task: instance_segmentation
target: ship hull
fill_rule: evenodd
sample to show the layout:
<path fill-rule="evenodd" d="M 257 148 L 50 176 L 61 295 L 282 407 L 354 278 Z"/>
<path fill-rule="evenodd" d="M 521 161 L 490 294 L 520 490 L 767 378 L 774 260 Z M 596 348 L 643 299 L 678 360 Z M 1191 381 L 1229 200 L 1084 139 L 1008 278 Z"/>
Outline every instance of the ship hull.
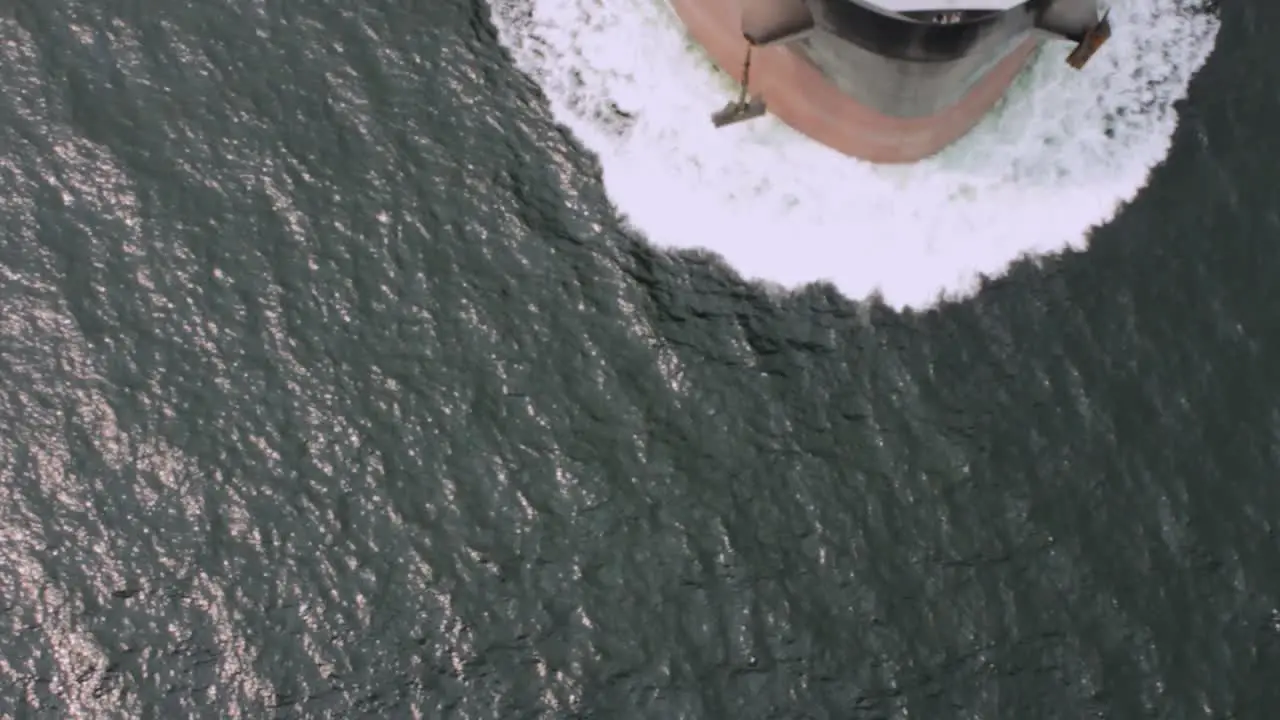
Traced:
<path fill-rule="evenodd" d="M 813 42 L 757 47 L 752 52 L 749 92 L 765 101 L 770 113 L 789 126 L 816 141 L 846 155 L 877 163 L 910 163 L 932 156 L 968 133 L 996 105 L 1030 58 L 1042 39 L 1030 31 L 1008 34 L 999 55 L 954 97 L 923 114 L 893 114 L 856 98 L 847 80 L 873 76 L 875 70 L 854 60 L 843 75 L 823 71 L 805 52 L 812 52 Z M 740 83 L 748 44 L 743 36 L 740 0 L 668 0 L 692 36 L 723 71 Z M 866 62 L 882 60 L 878 56 Z"/>

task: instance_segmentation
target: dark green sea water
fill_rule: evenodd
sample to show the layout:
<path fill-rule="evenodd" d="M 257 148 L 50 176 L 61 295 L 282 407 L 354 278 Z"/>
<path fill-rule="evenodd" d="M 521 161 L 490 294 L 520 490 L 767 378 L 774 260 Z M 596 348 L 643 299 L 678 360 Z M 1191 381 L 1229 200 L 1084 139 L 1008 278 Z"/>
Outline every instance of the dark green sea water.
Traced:
<path fill-rule="evenodd" d="M 544 98 L 499 49 L 483 2 L 9 0 L 0 5 L 0 717 L 25 718 L 1117 718 L 1273 718 L 1280 696 L 1280 118 L 1279 4 L 1225 2 L 1217 51 L 1192 86 L 1171 156 L 1139 197 L 1082 252 L 1021 265 L 970 300 L 905 314 L 814 288 L 786 298 L 767 293 L 706 256 L 662 254 L 620 227 L 591 156 L 551 120 Z"/>

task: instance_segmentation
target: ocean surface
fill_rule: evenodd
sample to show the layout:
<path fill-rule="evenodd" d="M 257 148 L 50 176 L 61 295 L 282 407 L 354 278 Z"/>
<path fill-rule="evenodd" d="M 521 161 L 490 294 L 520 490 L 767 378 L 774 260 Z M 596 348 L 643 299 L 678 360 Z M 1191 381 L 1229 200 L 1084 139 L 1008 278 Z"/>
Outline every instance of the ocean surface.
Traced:
<path fill-rule="evenodd" d="M 854 280 L 805 285 L 782 267 L 789 258 L 837 274 L 860 254 L 801 238 L 851 227 L 849 217 L 815 204 L 754 263 L 734 263 L 732 230 L 705 219 L 736 215 L 737 190 L 674 208 L 705 238 L 672 242 L 654 209 L 637 205 L 645 176 L 662 192 L 660 159 L 711 165 L 679 123 L 646 125 L 670 143 L 610 155 L 549 81 L 524 62 L 511 1 L 452 0 L 11 0 L 0 7 L 0 718 L 582 718 L 1269 719 L 1280 702 L 1280 70 L 1280 3 L 1223 2 L 1195 57 L 1133 52 L 1096 71 L 1131 92 L 1150 134 L 1091 135 L 1090 153 L 1056 151 L 1087 122 L 1009 162 L 1044 171 L 940 189 L 923 175 L 896 175 L 884 216 L 933 202 L 986 202 L 956 214 L 979 219 L 1029 207 L 991 265 L 965 265 L 964 250 L 987 251 L 980 224 L 949 223 L 946 212 L 894 226 L 880 243 L 909 242 L 921 226 L 946 258 L 919 287 L 899 280 L 925 271 L 909 254 Z M 819 157 L 817 149 L 742 131 L 780 157 Z M 973 147 L 944 161 L 951 175 L 987 165 Z M 1059 117 L 1024 96 L 1020 127 Z M 867 168 L 821 155 L 827 171 L 871 177 Z M 1145 76 L 1128 85 L 1120 59 L 1142 55 Z M 1039 182 L 1038 205 L 1018 204 L 1020 182 Z M 573 36 L 579 24 L 530 19 Z"/>

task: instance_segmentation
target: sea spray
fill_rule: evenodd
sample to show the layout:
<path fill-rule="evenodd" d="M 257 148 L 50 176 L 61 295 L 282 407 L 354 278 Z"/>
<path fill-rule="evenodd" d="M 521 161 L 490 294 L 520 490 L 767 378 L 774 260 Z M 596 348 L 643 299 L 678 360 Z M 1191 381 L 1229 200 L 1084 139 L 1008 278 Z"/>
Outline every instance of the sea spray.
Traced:
<path fill-rule="evenodd" d="M 1017 258 L 1085 246 L 1091 229 L 1110 220 L 1146 183 L 1150 172 L 1167 156 L 1177 119 L 1175 106 L 1212 50 L 1220 24 L 1210 0 L 1120 0 L 1111 13 L 1113 37 L 1081 72 L 1065 65 L 1068 43 L 1047 43 L 1002 101 L 973 132 L 934 158 L 906 167 L 878 166 L 844 157 L 805 138 L 770 117 L 722 130 L 713 130 L 707 114 L 724 103 L 734 86 L 690 39 L 664 0 L 491 0 L 500 37 L 522 69 L 542 85 L 555 117 L 601 158 L 606 189 L 625 219 L 658 247 L 712 250 L 743 275 L 792 287 L 827 280 L 857 300 L 877 291 L 891 305 L 921 307 L 972 291 L 979 276 L 1002 273 Z"/>

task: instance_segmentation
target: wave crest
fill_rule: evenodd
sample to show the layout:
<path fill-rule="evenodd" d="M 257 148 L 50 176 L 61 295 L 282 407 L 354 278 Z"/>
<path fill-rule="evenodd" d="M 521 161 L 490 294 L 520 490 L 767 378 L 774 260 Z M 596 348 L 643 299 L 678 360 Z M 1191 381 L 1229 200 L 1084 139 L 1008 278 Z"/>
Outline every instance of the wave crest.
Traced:
<path fill-rule="evenodd" d="M 1219 26 L 1215 0 L 1128 0 L 1113 7 L 1111 39 L 1081 72 L 1065 66 L 1066 43 L 1048 44 L 1017 80 L 1002 103 L 969 135 L 934 158 L 908 166 L 879 166 L 846 158 L 805 138 L 770 117 L 722 130 L 713 130 L 707 116 L 736 89 L 689 38 L 664 0 L 490 0 L 500 37 L 521 69 L 542 85 L 555 116 L 601 158 L 607 192 L 629 223 L 660 247 L 712 250 L 743 275 L 789 286 L 827 280 L 855 299 L 877 292 L 890 305 L 920 307 L 974 290 L 978 276 L 1000 273 L 1019 257 L 1083 246 L 1091 229 L 1108 221 L 1145 186 L 1150 172 L 1167 156 L 1176 124 L 1176 104 L 1213 49 Z"/>

